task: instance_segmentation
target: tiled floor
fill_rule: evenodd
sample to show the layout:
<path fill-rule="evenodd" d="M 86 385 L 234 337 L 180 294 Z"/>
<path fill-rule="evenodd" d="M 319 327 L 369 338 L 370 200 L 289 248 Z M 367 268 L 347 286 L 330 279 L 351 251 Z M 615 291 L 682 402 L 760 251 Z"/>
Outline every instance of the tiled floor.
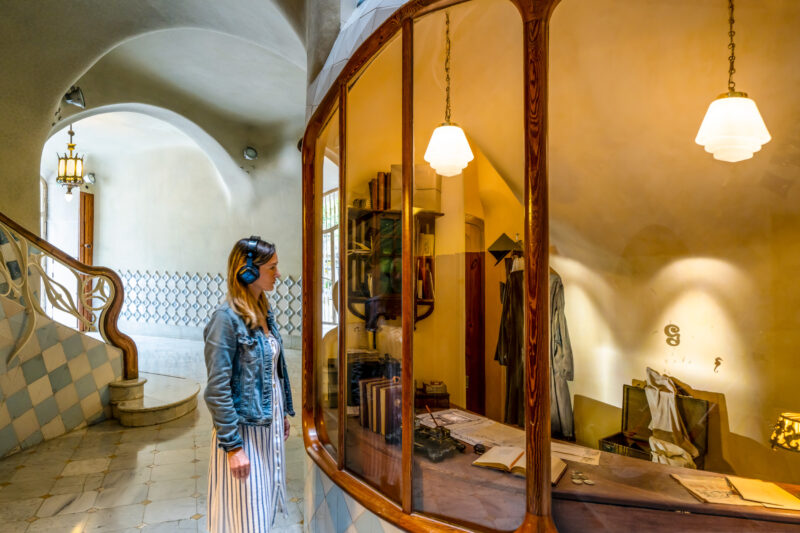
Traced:
<path fill-rule="evenodd" d="M 0 461 L 0 529 L 7 533 L 48 531 L 75 532 L 206 531 L 206 490 L 211 424 L 209 414 L 201 398 L 197 410 L 178 420 L 158 426 L 142 428 L 124 428 L 111 420 L 70 433 Z M 205 370 L 201 342 L 135 337 L 140 353 L 140 370 L 183 376 L 205 383 Z M 278 533 L 301 532 L 305 468 L 300 417 L 292 418 L 292 434 L 286 444 L 289 515 L 278 517 L 274 531 Z M 287 350 L 287 361 L 297 406 L 300 394 L 300 351 Z"/>

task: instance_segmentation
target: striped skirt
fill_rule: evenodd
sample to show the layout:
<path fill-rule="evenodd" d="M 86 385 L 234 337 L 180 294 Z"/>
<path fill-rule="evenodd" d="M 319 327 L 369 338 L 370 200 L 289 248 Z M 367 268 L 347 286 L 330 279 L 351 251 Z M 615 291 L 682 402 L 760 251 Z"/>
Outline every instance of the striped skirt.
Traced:
<path fill-rule="evenodd" d="M 226 452 L 218 447 L 216 429 L 212 433 L 209 467 L 207 509 L 207 523 L 210 533 L 265 533 L 270 531 L 279 510 L 287 515 L 282 394 L 274 394 L 274 398 L 279 399 L 275 403 L 274 422 L 269 426 L 239 425 L 243 448 L 250 462 L 249 476 L 244 479 L 233 478 L 229 469 Z M 279 384 L 272 392 L 281 391 Z"/>

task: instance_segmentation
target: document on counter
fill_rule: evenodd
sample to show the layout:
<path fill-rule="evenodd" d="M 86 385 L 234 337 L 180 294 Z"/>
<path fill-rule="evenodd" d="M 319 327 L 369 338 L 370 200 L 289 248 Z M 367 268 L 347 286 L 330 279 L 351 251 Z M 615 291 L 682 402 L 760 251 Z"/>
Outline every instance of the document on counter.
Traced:
<path fill-rule="evenodd" d="M 760 503 L 743 499 L 731 486 L 726 478 L 717 476 L 698 476 L 671 474 L 671 476 L 683 486 L 691 494 L 703 503 L 710 503 L 749 506 L 761 506 Z"/>
<path fill-rule="evenodd" d="M 562 459 L 592 465 L 599 465 L 601 455 L 600 450 L 593 449 L 582 446 L 553 441 L 551 443 L 551 452 Z"/>
<path fill-rule="evenodd" d="M 727 479 L 744 499 L 760 503 L 767 507 L 771 508 L 800 511 L 800 499 L 799 499 L 773 483 L 752 479 L 743 478 L 734 476 L 727 476 Z"/>

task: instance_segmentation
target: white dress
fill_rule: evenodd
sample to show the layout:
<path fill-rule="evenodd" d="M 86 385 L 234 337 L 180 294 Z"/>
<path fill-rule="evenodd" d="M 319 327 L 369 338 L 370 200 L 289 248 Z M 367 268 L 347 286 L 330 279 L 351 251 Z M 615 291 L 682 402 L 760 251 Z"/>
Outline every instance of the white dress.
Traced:
<path fill-rule="evenodd" d="M 270 333 L 267 338 L 273 353 L 273 381 L 272 385 L 273 403 L 273 423 L 269 426 L 255 426 L 240 424 L 239 429 L 243 442 L 243 449 L 251 463 L 248 478 L 238 479 L 231 475 L 226 451 L 218 447 L 216 429 L 212 433 L 208 480 L 207 519 L 208 530 L 212 533 L 265 533 L 270 531 L 279 510 L 287 515 L 285 469 L 284 428 L 283 424 L 284 412 L 282 384 L 277 375 L 277 369 L 280 347 L 276 338 Z"/>

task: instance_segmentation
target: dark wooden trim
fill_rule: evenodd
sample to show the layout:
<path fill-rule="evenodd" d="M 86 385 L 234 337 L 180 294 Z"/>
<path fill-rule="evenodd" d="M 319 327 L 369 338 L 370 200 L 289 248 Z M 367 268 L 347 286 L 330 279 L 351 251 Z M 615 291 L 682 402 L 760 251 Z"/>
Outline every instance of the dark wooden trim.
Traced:
<path fill-rule="evenodd" d="M 85 274 L 94 275 L 103 275 L 108 277 L 114 288 L 114 296 L 109 306 L 101 317 L 101 324 L 110 345 L 119 348 L 123 354 L 124 379 L 138 379 L 138 354 L 136 345 L 132 338 L 119 331 L 117 324 L 124 299 L 124 287 L 118 274 L 110 268 L 86 265 L 21 226 L 4 214 L 0 212 L 0 220 L 27 240 L 39 248 L 68 266 Z"/>
<path fill-rule="evenodd" d="M 405 18 L 402 26 L 402 223 L 402 371 L 402 506 L 405 513 L 412 513 L 412 481 L 414 410 L 413 369 L 413 337 L 415 310 L 414 239 L 413 195 L 414 183 L 413 80 L 413 19 Z"/>
<path fill-rule="evenodd" d="M 347 156 L 346 152 L 347 96 L 348 91 L 346 85 L 340 84 L 339 89 L 339 200 L 339 239 L 340 261 L 339 289 L 338 354 L 338 391 L 337 395 L 338 405 L 337 462 L 338 469 L 342 470 L 345 465 L 346 394 L 342 392 L 346 390 L 347 363 L 346 356 L 346 319 L 347 315 L 345 301 L 349 297 L 347 293 L 348 281 L 346 239 L 349 229 L 349 220 L 346 215 L 346 166 Z"/>
<path fill-rule="evenodd" d="M 81 263 L 89 266 L 93 265 L 94 225 L 94 195 L 80 190 L 79 197 L 79 243 L 78 258 Z M 77 302 L 79 313 L 89 321 L 91 318 L 91 310 L 85 308 L 80 297 Z M 86 323 L 79 321 L 78 326 L 79 331 L 85 332 L 90 329 Z M 84 288 L 84 294 L 89 295 L 92 289 L 91 284 L 86 284 Z M 87 276 L 80 276 L 85 284 Z"/>

